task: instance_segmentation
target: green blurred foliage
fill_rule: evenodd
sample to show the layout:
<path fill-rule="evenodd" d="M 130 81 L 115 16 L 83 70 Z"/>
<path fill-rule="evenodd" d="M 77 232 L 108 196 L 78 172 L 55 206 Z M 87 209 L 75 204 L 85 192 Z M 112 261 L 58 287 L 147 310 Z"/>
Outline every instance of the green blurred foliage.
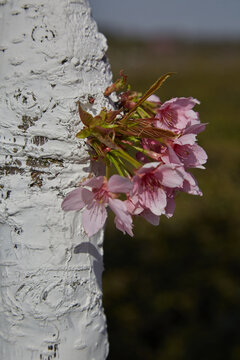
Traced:
<path fill-rule="evenodd" d="M 159 227 L 154 227 L 141 218 L 135 221 L 134 231 L 135 235 L 133 239 L 114 229 L 112 216 L 107 225 L 104 247 L 105 254 L 104 258 L 105 268 L 103 283 L 104 296 L 103 300 L 108 322 L 110 349 L 109 360 L 240 360 L 240 224 L 239 219 L 240 201 L 240 44 L 220 43 L 194 43 L 169 40 L 149 43 L 109 39 L 109 58 L 115 80 L 121 68 L 127 72 L 132 89 L 144 91 L 162 74 L 171 71 L 178 73 L 164 83 L 158 94 L 162 101 L 178 96 L 193 96 L 200 100 L 201 104 L 198 108 L 202 122 L 208 122 L 207 130 L 199 136 L 199 144 L 204 147 L 209 156 L 206 170 L 195 170 L 194 173 L 204 194 L 202 198 L 184 194 L 178 195 L 175 216 L 171 219 L 161 218 Z"/>

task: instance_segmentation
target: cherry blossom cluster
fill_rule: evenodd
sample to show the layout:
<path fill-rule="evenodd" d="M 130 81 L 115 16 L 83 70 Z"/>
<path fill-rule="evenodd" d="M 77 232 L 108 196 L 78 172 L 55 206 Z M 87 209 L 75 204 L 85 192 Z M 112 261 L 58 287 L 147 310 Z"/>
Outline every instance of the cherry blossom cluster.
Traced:
<path fill-rule="evenodd" d="M 84 127 L 77 135 L 78 138 L 85 139 L 90 147 L 92 160 L 101 160 L 105 162 L 106 168 L 106 176 L 92 176 L 67 195 L 62 204 L 62 209 L 66 211 L 73 210 L 82 210 L 82 223 L 85 231 L 89 237 L 97 233 L 105 224 L 107 217 L 107 206 L 115 213 L 115 224 L 118 229 L 133 236 L 133 216 L 141 216 L 153 225 L 158 225 L 162 214 L 169 218 L 173 215 L 175 208 L 175 197 L 177 192 L 184 192 L 195 195 L 202 195 L 195 178 L 188 170 L 192 168 L 204 168 L 207 158 L 207 153 L 196 142 L 197 135 L 205 129 L 206 124 L 201 123 L 197 112 L 192 109 L 200 102 L 192 97 L 173 98 L 163 103 L 154 93 L 171 74 L 166 74 L 157 80 L 144 95 L 130 90 L 120 92 L 116 106 L 117 110 L 102 109 L 99 115 L 94 117 L 79 106 L 79 114 Z M 126 76 L 121 72 L 121 78 L 105 90 L 105 96 L 109 96 L 113 92 L 119 92 L 126 86 L 127 80 Z"/>

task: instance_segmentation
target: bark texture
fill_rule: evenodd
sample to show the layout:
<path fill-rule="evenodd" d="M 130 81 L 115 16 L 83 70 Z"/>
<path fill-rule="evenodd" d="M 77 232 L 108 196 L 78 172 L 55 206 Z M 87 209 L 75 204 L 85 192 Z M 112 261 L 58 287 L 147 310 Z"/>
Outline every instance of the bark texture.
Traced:
<path fill-rule="evenodd" d="M 101 275 L 102 271 L 102 232 L 88 240 L 81 227 L 81 214 L 74 212 L 65 213 L 60 209 L 63 196 L 74 187 L 91 170 L 88 156 L 84 143 L 74 138 L 81 125 L 77 111 L 77 100 L 81 101 L 85 109 L 97 113 L 102 106 L 108 105 L 102 93 L 111 80 L 111 72 L 105 60 L 106 40 L 98 31 L 96 24 L 91 17 L 89 5 L 86 0 L 0 0 L 0 163 L 0 282 L 0 360 L 7 360 L 102 360 L 107 358 L 108 346 L 105 319 L 102 307 Z M 89 94 L 95 98 L 94 104 L 89 104 Z"/>

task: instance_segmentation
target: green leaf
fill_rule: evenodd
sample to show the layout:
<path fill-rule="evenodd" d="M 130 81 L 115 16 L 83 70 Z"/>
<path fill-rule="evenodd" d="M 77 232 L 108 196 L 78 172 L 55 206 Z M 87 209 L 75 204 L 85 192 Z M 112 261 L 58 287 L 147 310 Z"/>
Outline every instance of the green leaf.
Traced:
<path fill-rule="evenodd" d="M 115 128 L 119 126 L 116 124 L 101 124 L 103 125 L 99 125 L 103 128 Z"/>
<path fill-rule="evenodd" d="M 134 136 L 129 136 L 125 139 L 135 143 L 139 143 L 140 142 L 139 138 L 137 138 Z"/>
<path fill-rule="evenodd" d="M 85 128 L 81 130 L 81 131 L 76 134 L 76 137 L 82 139 L 86 138 L 91 135 L 91 131 L 86 127 Z"/>

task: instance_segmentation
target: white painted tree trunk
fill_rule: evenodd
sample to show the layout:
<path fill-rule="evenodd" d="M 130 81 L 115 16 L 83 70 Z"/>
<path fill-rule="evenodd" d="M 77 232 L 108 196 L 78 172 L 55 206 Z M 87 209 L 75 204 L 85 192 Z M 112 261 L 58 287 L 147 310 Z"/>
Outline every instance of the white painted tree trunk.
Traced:
<path fill-rule="evenodd" d="M 76 186 L 79 181 L 91 171 L 88 155 L 84 144 L 74 137 L 81 126 L 77 111 L 77 100 L 81 101 L 85 108 L 96 113 L 103 106 L 108 105 L 102 93 L 111 80 L 111 72 L 105 60 L 106 42 L 104 37 L 98 33 L 96 25 L 91 17 L 88 0 L 0 0 L 0 126 L 1 130 L 0 169 L 0 186 L 2 194 L 0 204 L 0 360 L 102 360 L 107 358 L 108 348 L 105 319 L 102 307 L 101 275 L 102 271 L 102 232 L 88 240 L 81 227 L 81 214 L 74 212 L 64 213 L 61 209 L 61 203 L 65 194 Z M 88 95 L 95 96 L 94 105 L 89 104 Z"/>

